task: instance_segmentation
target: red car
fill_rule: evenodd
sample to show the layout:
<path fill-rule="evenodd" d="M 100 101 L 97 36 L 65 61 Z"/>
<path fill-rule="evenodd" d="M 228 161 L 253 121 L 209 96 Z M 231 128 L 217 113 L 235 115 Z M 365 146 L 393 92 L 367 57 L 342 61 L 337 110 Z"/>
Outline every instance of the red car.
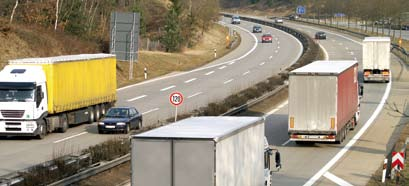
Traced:
<path fill-rule="evenodd" d="M 262 38 L 262 43 L 272 43 L 272 35 L 270 34 L 263 34 L 261 40 Z"/>

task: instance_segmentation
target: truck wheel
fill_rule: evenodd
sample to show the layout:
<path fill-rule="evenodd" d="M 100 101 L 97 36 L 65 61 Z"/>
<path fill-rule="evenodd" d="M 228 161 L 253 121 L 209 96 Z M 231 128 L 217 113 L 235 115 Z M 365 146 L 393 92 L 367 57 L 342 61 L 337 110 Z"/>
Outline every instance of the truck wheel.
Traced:
<path fill-rule="evenodd" d="M 65 133 L 67 130 L 69 126 L 68 127 L 67 115 L 64 114 L 60 116 L 60 122 L 61 126 L 62 127 L 58 128 L 58 132 L 63 133 Z"/>
<path fill-rule="evenodd" d="M 137 124 L 137 128 L 138 130 L 142 129 L 142 121 L 140 119 Z"/>
<path fill-rule="evenodd" d="M 88 107 L 88 114 L 89 120 L 88 118 L 88 123 L 91 124 L 94 122 L 95 118 L 94 111 L 93 107 Z"/>
<path fill-rule="evenodd" d="M 104 115 L 105 115 L 106 111 L 106 107 L 105 103 L 102 103 L 100 106 L 101 110 L 101 114 Z"/>
<path fill-rule="evenodd" d="M 100 110 L 100 106 L 98 105 L 96 105 L 94 109 L 95 113 L 94 122 L 95 120 L 95 122 L 99 120 L 101 115 L 100 112 L 101 114 Z"/>
<path fill-rule="evenodd" d="M 35 137 L 38 139 L 42 139 L 46 136 L 47 132 L 46 124 L 44 120 L 40 120 L 38 123 L 39 130 L 39 134 Z"/>

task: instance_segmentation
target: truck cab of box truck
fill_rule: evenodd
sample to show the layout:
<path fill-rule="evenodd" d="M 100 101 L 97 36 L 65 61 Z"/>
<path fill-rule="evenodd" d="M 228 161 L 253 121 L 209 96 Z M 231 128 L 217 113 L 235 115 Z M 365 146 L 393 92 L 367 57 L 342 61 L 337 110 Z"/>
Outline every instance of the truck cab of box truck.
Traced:
<path fill-rule="evenodd" d="M 271 167 L 272 153 L 273 149 L 270 147 L 269 146 L 268 142 L 266 137 L 264 137 L 265 144 L 264 153 L 264 172 L 265 186 L 271 186 L 272 184 L 272 165 Z"/>
<path fill-rule="evenodd" d="M 45 132 L 45 124 L 42 119 L 47 115 L 47 95 L 46 78 L 42 67 L 38 66 L 21 66 L 7 65 L 0 73 L 0 134 L 5 133 L 12 135 L 28 135 L 37 136 Z"/>

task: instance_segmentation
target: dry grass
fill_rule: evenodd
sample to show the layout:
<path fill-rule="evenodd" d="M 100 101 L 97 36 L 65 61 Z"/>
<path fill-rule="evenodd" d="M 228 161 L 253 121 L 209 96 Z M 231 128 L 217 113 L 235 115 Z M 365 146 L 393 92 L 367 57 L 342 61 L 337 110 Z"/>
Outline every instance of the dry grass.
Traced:
<path fill-rule="evenodd" d="M 118 87 L 136 83 L 144 80 L 144 69 L 146 66 L 148 73 L 148 79 L 150 79 L 174 72 L 187 71 L 204 65 L 214 60 L 214 48 L 216 48 L 218 57 L 222 56 L 235 49 L 227 49 L 226 47 L 225 38 L 229 31 L 225 27 L 215 24 L 212 29 L 205 33 L 199 43 L 194 48 L 186 50 L 180 53 L 169 53 L 154 51 L 139 51 L 139 60 L 135 66 L 134 64 L 134 79 L 130 81 L 128 80 L 129 68 L 129 62 L 117 62 L 117 75 Z"/>

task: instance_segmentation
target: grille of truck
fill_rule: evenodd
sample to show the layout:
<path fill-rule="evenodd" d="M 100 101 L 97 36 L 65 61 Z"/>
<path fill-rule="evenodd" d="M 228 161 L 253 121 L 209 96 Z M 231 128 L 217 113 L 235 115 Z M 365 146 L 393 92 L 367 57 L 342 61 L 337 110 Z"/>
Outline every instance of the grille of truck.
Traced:
<path fill-rule="evenodd" d="M 22 118 L 24 114 L 24 110 L 1 110 L 1 113 L 4 118 Z"/>

